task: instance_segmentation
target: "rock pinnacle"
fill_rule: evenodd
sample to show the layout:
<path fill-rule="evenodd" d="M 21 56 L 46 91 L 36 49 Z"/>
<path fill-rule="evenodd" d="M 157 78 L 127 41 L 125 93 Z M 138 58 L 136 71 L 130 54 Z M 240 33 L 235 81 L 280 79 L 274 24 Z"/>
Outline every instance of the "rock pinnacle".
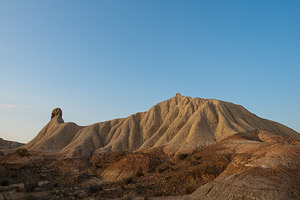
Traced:
<path fill-rule="evenodd" d="M 57 116 L 63 117 L 62 116 L 62 110 L 60 108 L 56 108 L 52 110 L 51 115 L 51 119 Z"/>

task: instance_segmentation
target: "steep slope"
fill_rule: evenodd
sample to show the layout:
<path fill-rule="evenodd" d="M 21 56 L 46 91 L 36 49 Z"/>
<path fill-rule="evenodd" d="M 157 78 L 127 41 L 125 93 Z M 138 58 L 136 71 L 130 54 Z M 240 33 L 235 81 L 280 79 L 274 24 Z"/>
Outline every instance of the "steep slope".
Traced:
<path fill-rule="evenodd" d="M 58 152 L 72 156 L 87 155 L 91 155 L 96 152 L 102 152 L 124 150 L 132 151 L 149 149 L 153 147 L 164 146 L 165 153 L 177 153 L 190 152 L 197 148 L 205 147 L 220 141 L 228 136 L 243 132 L 251 131 L 259 129 L 269 131 L 284 137 L 300 139 L 300 134 L 287 127 L 272 121 L 260 118 L 251 113 L 241 106 L 226 102 L 212 99 L 206 99 L 186 97 L 182 96 L 178 93 L 175 97 L 154 106 L 147 112 L 137 113 L 126 118 L 97 123 L 86 127 L 80 127 L 73 123 L 64 123 L 62 119 L 62 113 L 56 110 L 51 120 L 30 143 L 24 147 L 30 150 Z"/>

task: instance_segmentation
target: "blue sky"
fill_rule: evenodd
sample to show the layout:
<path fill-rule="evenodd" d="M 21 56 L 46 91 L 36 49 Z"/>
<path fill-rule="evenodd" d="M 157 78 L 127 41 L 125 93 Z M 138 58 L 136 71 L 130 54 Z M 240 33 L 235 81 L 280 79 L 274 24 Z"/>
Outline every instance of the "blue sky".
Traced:
<path fill-rule="evenodd" d="M 73 121 L 80 125 L 86 125 L 115 118 L 121 118 L 137 112 L 145 111 L 158 102 L 171 98 L 178 92 L 186 96 L 218 99 L 239 104 L 261 117 L 282 123 L 300 132 L 300 1 L 256 1 L 252 0 L 238 1 L 189 1 L 165 0 L 89 1 L 68 0 L 60 1 L 47 0 L 39 1 L 8 1 L 0 0 L 0 138 L 27 142 L 32 139 L 45 124 L 49 121 L 51 110 L 56 107 L 62 108 L 64 121 Z"/>

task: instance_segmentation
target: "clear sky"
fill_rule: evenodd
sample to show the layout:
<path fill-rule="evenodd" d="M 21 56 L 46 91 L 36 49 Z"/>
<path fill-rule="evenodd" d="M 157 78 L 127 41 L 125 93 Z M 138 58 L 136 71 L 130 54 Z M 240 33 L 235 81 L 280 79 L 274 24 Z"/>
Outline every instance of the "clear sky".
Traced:
<path fill-rule="evenodd" d="M 51 110 L 56 107 L 62 108 L 64 121 L 73 121 L 80 125 L 86 125 L 115 118 L 125 117 L 138 112 L 145 111 L 158 102 L 171 98 L 178 92 L 186 96 L 218 99 L 239 104 L 259 116 L 282 123 L 300 132 L 300 1 L 226 0 L 186 0 L 125 0 L 86 1 L 70 0 L 17 1 L 0 0 L 0 138 L 25 142 L 30 141 L 49 120 Z"/>

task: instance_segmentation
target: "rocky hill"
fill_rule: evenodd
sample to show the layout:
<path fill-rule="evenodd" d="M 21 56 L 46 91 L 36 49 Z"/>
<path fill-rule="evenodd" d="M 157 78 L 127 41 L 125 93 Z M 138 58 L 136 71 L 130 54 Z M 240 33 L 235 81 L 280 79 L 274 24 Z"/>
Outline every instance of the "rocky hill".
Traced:
<path fill-rule="evenodd" d="M 265 119 L 263 119 L 253 114 L 240 105 L 213 99 L 208 99 L 185 97 L 177 93 L 173 98 L 157 104 L 148 111 L 134 114 L 126 118 L 116 119 L 82 127 L 70 122 L 65 123 L 62 118 L 62 111 L 58 108 L 52 111 L 50 122 L 42 129 L 34 139 L 24 146 L 26 149 L 45 152 L 57 152 L 67 155 L 71 157 L 85 155 L 92 155 L 96 153 L 124 150 L 129 151 L 136 151 L 150 149 L 156 147 L 163 147 L 165 153 L 172 154 L 190 153 L 196 149 L 206 147 L 216 143 L 234 134 L 258 130 L 269 131 L 279 136 L 286 138 L 291 138 L 300 139 L 300 134 L 293 130 L 281 124 Z"/>
<path fill-rule="evenodd" d="M 32 141 L 20 148 L 0 154 L 0 199 L 133 199 L 143 199 L 158 200 L 165 199 L 210 200 L 223 199 L 234 200 L 239 199 L 296 200 L 300 199 L 300 137 L 298 133 L 287 127 L 278 123 L 258 117 L 239 105 L 217 100 L 186 97 L 177 94 L 173 98 L 157 104 L 148 111 L 134 114 L 126 118 L 97 123 L 89 126 L 82 127 L 70 122 L 65 123 L 62 118 L 62 110 L 57 108 L 52 111 L 50 121 L 38 134 Z"/>

